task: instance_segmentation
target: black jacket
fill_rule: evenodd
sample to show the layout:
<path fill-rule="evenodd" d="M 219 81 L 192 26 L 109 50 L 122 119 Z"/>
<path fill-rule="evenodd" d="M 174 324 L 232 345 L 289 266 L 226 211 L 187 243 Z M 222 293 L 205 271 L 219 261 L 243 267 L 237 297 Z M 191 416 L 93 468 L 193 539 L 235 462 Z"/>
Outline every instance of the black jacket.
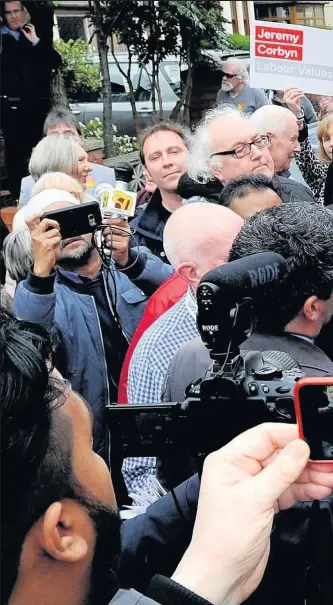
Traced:
<path fill-rule="evenodd" d="M 0 57 L 1 59 L 1 95 L 5 97 L 11 97 L 20 99 L 33 108 L 36 100 L 48 101 L 50 98 L 50 85 L 52 72 L 59 68 L 61 64 L 61 58 L 58 52 L 54 49 L 52 45 L 46 42 L 41 38 L 39 42 L 34 46 L 21 34 L 18 41 L 8 34 L 1 34 L 1 40 L 2 48 Z"/>
<path fill-rule="evenodd" d="M 333 163 L 331 163 L 328 169 L 324 195 L 324 205 L 327 206 L 331 206 L 333 203 Z"/>
<path fill-rule="evenodd" d="M 161 258 L 164 262 L 168 263 L 163 247 L 163 234 L 165 225 L 170 215 L 170 213 L 163 207 L 160 190 L 156 189 L 147 204 L 139 208 L 137 214 L 131 222 L 130 225 L 138 244 L 147 247 L 152 253 Z"/>

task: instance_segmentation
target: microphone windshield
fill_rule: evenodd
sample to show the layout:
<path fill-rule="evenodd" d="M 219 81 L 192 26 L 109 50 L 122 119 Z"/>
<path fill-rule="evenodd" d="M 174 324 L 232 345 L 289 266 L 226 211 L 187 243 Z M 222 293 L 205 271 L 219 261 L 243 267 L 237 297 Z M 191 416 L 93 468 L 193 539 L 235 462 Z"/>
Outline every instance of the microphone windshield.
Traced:
<path fill-rule="evenodd" d="M 186 173 L 180 177 L 177 188 L 177 194 L 184 199 L 189 199 L 192 197 L 199 197 L 208 198 L 209 200 L 213 197 L 214 201 L 218 201 L 219 196 L 222 190 L 222 184 L 216 180 L 210 181 L 207 183 L 199 183 L 194 180 Z"/>
<path fill-rule="evenodd" d="M 115 175 L 116 181 L 120 181 L 129 184 L 133 178 L 134 170 L 133 166 L 130 162 L 126 161 L 119 161 L 114 168 Z"/>
<path fill-rule="evenodd" d="M 263 293 L 274 284 L 280 284 L 286 272 L 286 263 L 284 258 L 279 254 L 272 252 L 262 252 L 245 257 L 213 269 L 203 276 L 200 282 L 199 289 L 206 283 L 212 284 L 220 289 L 222 297 L 237 302 L 243 298 L 247 297 L 252 298 L 262 297 Z"/>

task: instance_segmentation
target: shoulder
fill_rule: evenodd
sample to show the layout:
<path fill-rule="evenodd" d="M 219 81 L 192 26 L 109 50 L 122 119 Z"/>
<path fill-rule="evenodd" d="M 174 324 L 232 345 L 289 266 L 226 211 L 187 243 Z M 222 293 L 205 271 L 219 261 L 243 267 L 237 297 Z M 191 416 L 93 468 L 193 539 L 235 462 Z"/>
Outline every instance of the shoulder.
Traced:
<path fill-rule="evenodd" d="M 256 101 L 258 101 L 264 104 L 270 104 L 270 102 L 267 96 L 263 90 L 259 88 L 253 88 L 249 89 L 252 90 Z"/>
<path fill-rule="evenodd" d="M 100 184 L 103 180 L 112 184 L 115 184 L 115 176 L 114 169 L 103 165 L 92 163 L 91 166 L 92 166 L 92 170 L 91 175 L 97 182 L 97 184 Z"/>

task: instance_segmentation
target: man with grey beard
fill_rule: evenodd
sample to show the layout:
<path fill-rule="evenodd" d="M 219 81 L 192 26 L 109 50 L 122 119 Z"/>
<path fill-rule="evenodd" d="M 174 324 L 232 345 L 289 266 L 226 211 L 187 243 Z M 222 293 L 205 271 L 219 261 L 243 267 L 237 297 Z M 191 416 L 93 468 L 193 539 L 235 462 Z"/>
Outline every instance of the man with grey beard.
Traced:
<path fill-rule="evenodd" d="M 228 104 L 236 106 L 239 110 L 247 114 L 251 114 L 262 106 L 270 104 L 266 95 L 261 89 L 251 88 L 248 84 L 248 74 L 246 66 L 243 61 L 235 57 L 231 57 L 227 61 L 223 63 L 221 68 L 222 74 L 222 83 L 221 88 L 218 92 L 216 101 L 217 105 L 224 104 Z"/>

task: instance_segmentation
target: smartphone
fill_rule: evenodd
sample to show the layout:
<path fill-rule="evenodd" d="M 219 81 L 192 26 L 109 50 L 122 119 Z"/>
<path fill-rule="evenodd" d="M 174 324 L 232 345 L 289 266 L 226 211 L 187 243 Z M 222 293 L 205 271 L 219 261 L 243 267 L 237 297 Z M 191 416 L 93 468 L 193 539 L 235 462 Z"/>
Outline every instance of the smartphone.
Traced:
<path fill-rule="evenodd" d="M 296 384 L 294 391 L 294 404 L 300 438 L 305 440 L 308 444 L 310 448 L 310 458 L 312 461 L 333 464 L 333 377 L 307 377 L 309 378 L 300 379 Z"/>
<path fill-rule="evenodd" d="M 63 209 L 51 211 L 44 214 L 41 218 L 48 218 L 58 222 L 60 227 L 60 233 L 63 240 L 89 233 L 93 233 L 95 231 L 96 227 L 102 224 L 102 218 L 99 204 L 96 201 L 87 203 L 79 205 L 72 206 Z"/>

